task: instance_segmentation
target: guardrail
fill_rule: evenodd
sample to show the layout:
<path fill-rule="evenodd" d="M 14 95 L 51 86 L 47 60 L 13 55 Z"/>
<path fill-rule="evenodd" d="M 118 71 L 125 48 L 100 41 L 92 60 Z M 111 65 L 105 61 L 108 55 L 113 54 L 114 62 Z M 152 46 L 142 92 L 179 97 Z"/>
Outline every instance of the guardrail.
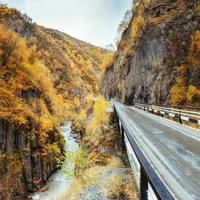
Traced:
<path fill-rule="evenodd" d="M 140 177 L 139 184 L 140 196 L 140 200 L 148 200 L 152 199 L 161 200 L 175 200 L 175 199 L 170 192 L 166 186 L 160 178 L 152 166 L 152 165 L 145 156 L 138 145 L 134 137 L 126 127 L 126 124 L 123 118 L 121 118 L 117 111 L 116 107 L 114 105 L 114 110 L 117 118 L 119 131 L 122 137 L 122 149 L 125 150 L 131 147 L 131 148 L 134 153 L 134 158 L 136 158 L 138 163 L 139 163 L 140 169 Z M 151 191 L 153 191 L 155 198 L 150 197 L 151 195 Z M 125 145 L 127 141 L 128 145 Z"/>
<path fill-rule="evenodd" d="M 176 117 L 181 124 L 184 121 L 186 121 L 198 124 L 200 125 L 200 112 L 196 111 L 192 111 L 181 109 L 170 107 L 165 107 L 152 105 L 140 104 L 135 103 L 134 105 L 136 108 L 143 109 L 145 111 L 147 111 L 163 117 L 168 116 L 173 118 L 175 119 Z"/>

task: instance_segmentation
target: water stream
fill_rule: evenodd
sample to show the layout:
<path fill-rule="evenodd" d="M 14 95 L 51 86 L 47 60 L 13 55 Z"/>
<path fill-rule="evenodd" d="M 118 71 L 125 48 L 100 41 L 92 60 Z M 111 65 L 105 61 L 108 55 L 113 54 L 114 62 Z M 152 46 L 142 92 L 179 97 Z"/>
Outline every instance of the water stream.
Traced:
<path fill-rule="evenodd" d="M 67 179 L 62 170 L 68 166 L 69 166 L 68 162 L 66 161 L 65 161 L 62 166 L 62 168 L 51 176 L 44 188 L 47 188 L 47 191 L 44 192 L 40 191 L 33 194 L 32 197 L 33 200 L 58 200 L 61 195 L 69 188 L 70 184 L 70 179 Z M 66 122 L 61 128 L 61 130 L 66 141 L 66 143 L 65 150 L 67 151 L 76 152 L 76 151 L 78 148 L 78 143 L 75 137 L 71 131 L 71 122 Z"/>

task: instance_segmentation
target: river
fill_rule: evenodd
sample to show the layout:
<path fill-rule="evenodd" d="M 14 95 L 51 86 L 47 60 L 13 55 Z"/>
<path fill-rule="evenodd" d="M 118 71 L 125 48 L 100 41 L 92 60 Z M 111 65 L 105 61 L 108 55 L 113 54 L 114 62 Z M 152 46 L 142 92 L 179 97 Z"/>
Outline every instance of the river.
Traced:
<path fill-rule="evenodd" d="M 66 192 L 70 185 L 70 179 L 67 179 L 62 170 L 63 169 L 69 166 L 68 162 L 66 161 L 65 161 L 62 166 L 61 169 L 54 173 L 49 179 L 47 183 L 44 187 L 49 189 L 45 192 L 41 192 L 41 191 L 35 193 L 31 196 L 33 200 L 59 200 L 59 197 L 63 195 L 62 194 Z M 65 150 L 67 151 L 76 152 L 76 151 L 78 148 L 79 147 L 78 142 L 75 137 L 76 136 L 72 134 L 71 127 L 71 122 L 66 122 L 61 128 L 62 133 L 66 141 Z M 70 166 L 70 167 L 74 167 L 72 166 Z"/>

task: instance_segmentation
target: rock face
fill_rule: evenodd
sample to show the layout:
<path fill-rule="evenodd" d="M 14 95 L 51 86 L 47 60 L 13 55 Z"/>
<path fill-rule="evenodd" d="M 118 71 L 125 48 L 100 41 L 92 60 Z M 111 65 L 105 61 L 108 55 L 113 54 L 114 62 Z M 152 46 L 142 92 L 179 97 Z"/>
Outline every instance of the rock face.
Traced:
<path fill-rule="evenodd" d="M 37 135 L 31 134 L 31 128 L 21 126 L 19 127 L 8 121 L 0 118 L 0 152 L 4 153 L 8 155 L 18 154 L 22 163 L 24 176 L 23 177 L 23 182 L 28 192 L 31 192 L 37 189 L 44 183 L 45 183 L 48 178 L 51 174 L 56 168 L 56 163 L 55 156 L 50 154 L 45 156 L 41 152 L 39 147 Z M 48 142 L 51 143 L 55 142 L 55 138 Z"/>
<path fill-rule="evenodd" d="M 125 47 L 118 46 L 118 50 L 113 64 L 107 68 L 103 81 L 103 93 L 108 98 L 117 98 L 128 104 L 133 104 L 134 102 L 160 104 L 168 104 L 169 102 L 171 88 L 175 81 L 177 74 L 177 68 L 182 65 L 188 63 L 187 57 L 188 58 L 192 35 L 200 28 L 200 18 L 197 7 L 197 1 L 193 0 L 178 0 L 174 1 L 160 0 L 152 0 L 146 7 L 144 4 L 144 11 L 143 16 L 145 24 L 143 32 L 137 39 L 137 45 L 131 49 L 123 65 L 118 64 L 123 56 L 123 52 L 127 45 L 131 43 L 130 37 L 131 33 L 131 24 L 123 33 L 121 42 L 124 42 Z M 200 82 L 200 71 L 195 71 L 196 77 L 191 76 L 188 81 L 193 83 L 198 89 Z M 141 9 L 141 5 L 136 8 L 136 10 Z M 136 16 L 133 14 L 132 22 Z"/>

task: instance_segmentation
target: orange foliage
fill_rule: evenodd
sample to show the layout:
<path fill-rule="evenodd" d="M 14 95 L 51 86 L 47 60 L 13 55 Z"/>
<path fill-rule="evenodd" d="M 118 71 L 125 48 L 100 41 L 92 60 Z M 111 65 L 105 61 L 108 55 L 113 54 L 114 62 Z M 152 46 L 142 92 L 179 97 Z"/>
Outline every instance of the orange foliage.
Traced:
<path fill-rule="evenodd" d="M 59 145 L 61 141 L 58 140 L 56 144 L 52 144 L 46 145 L 48 142 L 49 133 L 54 132 L 55 135 L 59 133 L 58 129 L 66 114 L 65 109 L 66 107 L 62 96 L 57 94 L 53 84 L 53 78 L 49 69 L 43 64 L 35 58 L 31 57 L 35 55 L 34 49 L 27 48 L 25 40 L 11 30 L 1 25 L 0 28 L 0 48 L 1 52 L 0 57 L 0 65 L 1 69 L 0 74 L 0 114 L 1 118 L 11 121 L 14 124 L 22 125 L 23 124 L 28 126 L 31 119 L 34 128 L 33 133 L 38 132 L 41 150 L 44 152 L 48 152 L 50 148 L 59 149 Z"/>
<path fill-rule="evenodd" d="M 107 51 L 78 40 L 58 31 L 45 28 L 31 23 L 31 19 L 27 15 L 23 15 L 15 9 L 10 9 L 5 6 L 0 6 L 0 100 L 0 114 L 1 118 L 11 121 L 13 125 L 19 126 L 23 125 L 28 127 L 31 123 L 30 130 L 27 135 L 38 140 L 38 145 L 37 149 L 42 157 L 47 159 L 51 154 L 58 164 L 62 156 L 62 152 L 64 144 L 63 139 L 60 133 L 60 124 L 65 120 L 66 116 L 71 117 L 77 123 L 77 127 L 81 130 L 84 126 L 93 103 L 92 95 L 100 92 L 100 76 L 102 71 L 101 66 L 103 56 Z M 91 98 L 88 97 L 91 93 Z M 26 35 L 24 39 L 22 37 Z"/>
<path fill-rule="evenodd" d="M 196 87 L 192 85 L 191 84 L 188 88 L 187 94 L 187 98 L 189 102 L 191 102 L 195 104 L 196 102 L 200 102 L 200 90 Z"/>
<path fill-rule="evenodd" d="M 136 41 L 137 40 L 139 35 L 140 35 L 144 28 L 145 22 L 144 23 L 144 18 L 140 15 L 134 19 L 131 24 L 131 33 L 132 39 L 135 43 Z"/>
<path fill-rule="evenodd" d="M 192 42 L 190 48 L 188 59 L 192 65 L 193 66 L 199 67 L 199 63 L 200 47 L 200 31 L 197 31 L 192 37 Z"/>
<path fill-rule="evenodd" d="M 170 101 L 172 105 L 184 105 L 187 99 L 186 97 L 187 95 L 187 87 L 185 85 L 184 81 L 182 77 L 179 77 L 176 79 L 177 83 L 172 87 L 171 92 L 171 97 Z"/>
<path fill-rule="evenodd" d="M 22 62 L 28 62 L 29 53 L 30 52 L 26 51 L 26 44 L 24 40 L 18 40 L 18 35 L 10 30 L 7 30 L 6 26 L 0 25 L 0 65 L 3 66 L 15 67 L 19 67 Z"/>
<path fill-rule="evenodd" d="M 107 67 L 108 67 L 113 64 L 113 61 L 115 57 L 115 53 L 114 52 L 110 52 L 110 53 L 105 54 L 102 65 L 101 66 L 104 71 Z"/>
<path fill-rule="evenodd" d="M 93 108 L 93 119 L 91 120 L 90 121 L 87 127 L 87 133 L 93 135 L 93 137 L 97 136 L 97 134 L 104 134 L 102 133 L 104 129 L 108 124 L 109 120 L 109 116 L 107 112 L 108 107 L 109 109 L 109 105 L 108 103 L 104 98 L 103 96 L 98 96 L 95 101 Z"/>
<path fill-rule="evenodd" d="M 188 62 L 187 64 L 181 65 L 178 69 L 179 75 L 177 79 L 176 84 L 172 87 L 171 94 L 171 103 L 174 105 L 184 105 L 182 104 L 197 105 L 198 107 L 200 100 L 200 89 L 197 88 L 198 85 L 194 86 L 196 85 L 191 84 L 188 80 L 190 80 L 190 76 L 200 70 L 200 61 L 199 57 L 200 53 L 200 31 L 197 31 L 191 38 L 191 44 L 189 49 Z"/>

